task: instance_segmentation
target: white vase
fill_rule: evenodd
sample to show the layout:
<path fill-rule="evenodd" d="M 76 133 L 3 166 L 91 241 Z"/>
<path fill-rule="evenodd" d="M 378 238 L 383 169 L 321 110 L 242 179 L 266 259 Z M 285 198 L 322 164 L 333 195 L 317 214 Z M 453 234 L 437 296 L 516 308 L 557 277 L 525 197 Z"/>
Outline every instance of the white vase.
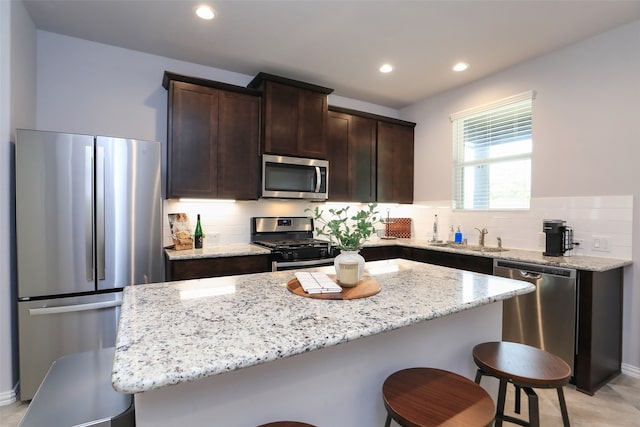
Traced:
<path fill-rule="evenodd" d="M 343 287 L 352 287 L 356 286 L 362 277 L 364 269 L 365 259 L 359 254 L 357 250 L 342 250 L 340 254 L 334 258 L 334 265 L 338 282 Z"/>

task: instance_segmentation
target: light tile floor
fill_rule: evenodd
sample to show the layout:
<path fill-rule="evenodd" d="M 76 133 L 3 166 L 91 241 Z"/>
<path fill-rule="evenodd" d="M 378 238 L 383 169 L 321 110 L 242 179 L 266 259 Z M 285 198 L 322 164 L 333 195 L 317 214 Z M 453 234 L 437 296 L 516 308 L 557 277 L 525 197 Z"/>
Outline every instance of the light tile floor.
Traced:
<path fill-rule="evenodd" d="M 565 386 L 564 391 L 571 427 L 640 427 L 640 378 L 631 377 L 623 374 L 615 378 L 596 392 L 593 397 L 577 391 L 573 385 Z M 556 389 L 534 389 L 539 397 L 540 422 L 542 427 L 548 427 L 563 426 Z M 505 410 L 506 414 L 514 416 L 528 420 L 527 400 L 526 394 L 522 391 L 521 408 L 521 414 L 514 414 L 514 387 L 509 385 Z M 510 423 L 503 423 L 504 427 L 515 425 Z"/>
<path fill-rule="evenodd" d="M 570 420 L 572 427 L 640 427 L 640 378 L 631 377 L 623 374 L 615 378 L 596 392 L 595 396 L 589 396 L 575 390 L 575 386 L 569 385 L 564 389 Z M 547 390 L 535 389 L 539 396 L 539 401 L 542 427 L 550 427 L 563 426 L 555 389 Z M 5 406 L 0 406 L 0 427 L 16 427 L 22 418 L 28 406 L 24 403 L 16 402 Z M 509 385 L 505 413 L 516 416 L 513 411 L 513 387 Z M 517 417 L 527 417 L 527 400 L 523 392 L 522 401 L 522 413 Z M 511 426 L 515 424 L 504 423 L 503 426 Z"/>

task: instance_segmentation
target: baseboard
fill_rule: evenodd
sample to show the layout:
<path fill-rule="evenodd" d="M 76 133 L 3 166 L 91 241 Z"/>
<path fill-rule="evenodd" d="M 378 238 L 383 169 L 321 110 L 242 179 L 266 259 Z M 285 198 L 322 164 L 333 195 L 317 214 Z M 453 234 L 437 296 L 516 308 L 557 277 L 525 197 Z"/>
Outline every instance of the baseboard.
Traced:
<path fill-rule="evenodd" d="M 0 391 L 0 406 L 4 406 L 13 403 L 17 400 L 17 396 L 19 395 L 19 383 L 16 383 L 16 384 L 13 389 L 14 390 L 7 391 L 3 391 L 5 392 Z"/>
<path fill-rule="evenodd" d="M 635 378 L 639 378 L 640 380 L 640 367 L 637 367 L 629 364 L 625 364 L 623 363 L 621 367 L 622 373 L 630 376 Z"/>

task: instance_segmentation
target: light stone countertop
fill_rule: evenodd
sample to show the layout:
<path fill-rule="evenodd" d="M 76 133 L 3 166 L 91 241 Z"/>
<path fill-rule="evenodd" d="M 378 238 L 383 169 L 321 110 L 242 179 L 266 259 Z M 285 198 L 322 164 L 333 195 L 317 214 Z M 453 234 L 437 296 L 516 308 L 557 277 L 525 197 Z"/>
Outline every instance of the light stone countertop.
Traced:
<path fill-rule="evenodd" d="M 437 246 L 430 244 L 427 240 L 409 239 L 397 239 L 389 240 L 373 238 L 365 243 L 365 247 L 386 246 L 398 246 L 485 257 L 496 259 L 515 261 L 590 271 L 600 272 L 631 265 L 632 260 L 587 256 L 576 256 L 554 257 L 543 256 L 541 251 L 514 249 L 508 248 L 504 251 L 498 252 L 484 252 L 459 248 Z M 179 251 L 164 249 L 170 261 L 186 259 L 211 258 L 250 255 L 262 255 L 270 253 L 268 249 L 250 244 L 237 244 L 206 247 L 204 249 Z"/>
<path fill-rule="evenodd" d="M 288 291 L 285 284 L 294 277 L 293 271 L 286 271 L 133 286 L 125 287 L 118 332 L 112 377 L 113 388 L 124 393 L 138 393 L 211 376 L 342 343 L 455 313 L 533 291 L 535 287 L 529 283 L 399 259 L 366 263 L 365 273 L 377 280 L 382 288 L 379 294 L 366 298 L 351 300 L 320 300 L 298 296 Z M 309 270 L 333 273 L 332 266 Z"/>
<path fill-rule="evenodd" d="M 165 249 L 165 253 L 170 261 L 178 260 L 225 257 L 253 255 L 270 255 L 270 249 L 250 244 L 232 244 L 230 245 L 206 246 L 201 249 L 191 249 L 183 250 Z"/>
<path fill-rule="evenodd" d="M 496 259 L 545 265 L 590 271 L 601 272 L 633 264 L 631 260 L 588 256 L 572 256 L 556 257 L 544 256 L 541 251 L 526 250 L 506 248 L 507 250 L 496 252 L 483 252 L 475 250 L 438 246 L 431 244 L 426 240 L 404 239 L 390 240 L 400 246 L 410 247 L 445 252 L 463 254 Z M 381 246 L 388 245 L 389 240 L 375 239 L 364 246 Z"/>

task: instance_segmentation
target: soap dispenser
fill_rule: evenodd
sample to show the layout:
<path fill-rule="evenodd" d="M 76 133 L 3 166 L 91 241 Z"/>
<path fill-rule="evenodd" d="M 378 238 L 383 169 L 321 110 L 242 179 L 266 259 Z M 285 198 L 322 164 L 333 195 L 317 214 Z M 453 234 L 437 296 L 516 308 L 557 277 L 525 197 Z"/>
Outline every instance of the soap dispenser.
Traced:
<path fill-rule="evenodd" d="M 458 226 L 457 231 L 455 234 L 455 243 L 462 243 L 463 239 L 462 238 L 462 234 L 460 228 L 460 226 Z"/>
<path fill-rule="evenodd" d="M 450 230 L 449 230 L 447 242 L 453 242 L 454 240 L 454 227 L 452 226 L 450 226 Z"/>

